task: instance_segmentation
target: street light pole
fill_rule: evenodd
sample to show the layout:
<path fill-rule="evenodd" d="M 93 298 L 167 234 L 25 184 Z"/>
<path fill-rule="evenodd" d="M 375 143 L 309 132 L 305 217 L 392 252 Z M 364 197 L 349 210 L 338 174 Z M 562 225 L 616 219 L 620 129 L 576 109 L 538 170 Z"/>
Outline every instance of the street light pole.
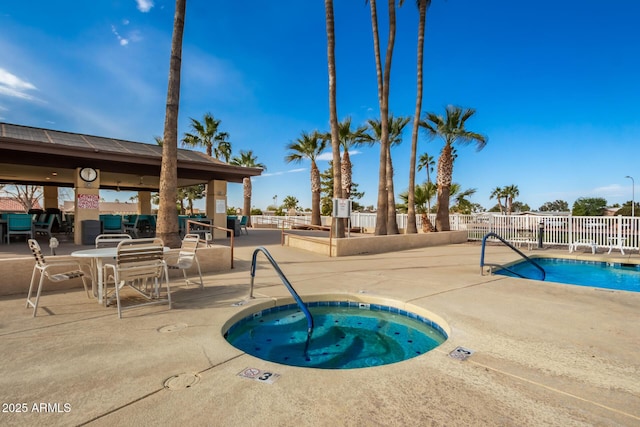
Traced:
<path fill-rule="evenodd" d="M 635 203 L 634 199 L 635 185 L 634 178 L 630 176 L 625 176 L 625 178 L 627 178 L 631 179 L 632 183 L 632 217 L 636 216 L 635 215 L 635 209 L 634 211 Z"/>

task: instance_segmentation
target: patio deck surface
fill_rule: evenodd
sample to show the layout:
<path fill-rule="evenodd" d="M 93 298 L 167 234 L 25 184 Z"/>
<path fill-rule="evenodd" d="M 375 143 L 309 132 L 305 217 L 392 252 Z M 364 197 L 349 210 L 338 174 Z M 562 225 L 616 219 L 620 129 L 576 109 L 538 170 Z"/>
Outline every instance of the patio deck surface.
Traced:
<path fill-rule="evenodd" d="M 496 276 L 480 276 L 478 244 L 452 245 L 381 254 L 332 258 L 281 246 L 279 231 L 253 230 L 237 240 L 235 269 L 205 276 L 205 290 L 172 281 L 173 310 L 161 305 L 127 311 L 119 321 L 114 307 L 104 307 L 87 298 L 82 289 L 42 295 L 38 317 L 32 318 L 23 296 L 0 297 L 0 392 L 2 425 L 175 425 L 282 426 L 367 425 L 638 426 L 640 420 L 640 293 L 613 291 Z M 342 294 L 382 297 L 423 308 L 444 318 L 452 332 L 445 344 L 424 355 L 392 365 L 352 370 L 321 370 L 287 366 L 260 360 L 230 346 L 221 335 L 224 323 L 239 312 L 268 299 L 289 296 L 286 289 L 261 255 L 255 283 L 257 298 L 240 307 L 233 305 L 249 296 L 251 254 L 257 246 L 266 246 L 303 299 L 305 295 Z M 280 374 L 272 385 L 238 376 L 247 366 Z M 498 262 L 513 260 L 518 256 L 504 247 L 488 247 L 487 261 Z M 449 357 L 449 353 L 459 345 L 476 351 L 466 362 Z M 165 380 L 183 373 L 174 383 L 179 387 L 165 388 Z M 577 254 L 590 260 L 604 255 Z M 185 385 L 191 377 L 200 380 L 180 390 Z"/>

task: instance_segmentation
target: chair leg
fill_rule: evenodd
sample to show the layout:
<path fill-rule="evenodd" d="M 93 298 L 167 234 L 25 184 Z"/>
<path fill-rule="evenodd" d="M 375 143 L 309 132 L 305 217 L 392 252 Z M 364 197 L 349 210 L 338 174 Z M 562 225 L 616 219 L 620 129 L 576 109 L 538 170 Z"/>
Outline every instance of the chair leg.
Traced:
<path fill-rule="evenodd" d="M 25 308 L 27 308 L 31 305 L 32 306 L 33 304 L 30 299 L 31 299 L 32 289 L 33 291 L 33 286 L 35 282 L 35 279 L 37 268 L 35 265 L 32 274 L 32 276 L 29 289 L 26 303 Z"/>
<path fill-rule="evenodd" d="M 39 302 L 40 294 L 41 296 L 42 287 L 44 280 L 44 274 L 41 273 L 39 284 L 35 300 L 35 304 L 33 304 L 34 307 L 33 316 L 31 316 L 35 318 Z"/>
<path fill-rule="evenodd" d="M 201 270 L 198 260 L 196 256 L 195 260 L 198 272 L 200 283 L 200 287 L 203 291 L 204 287 L 203 280 Z"/>

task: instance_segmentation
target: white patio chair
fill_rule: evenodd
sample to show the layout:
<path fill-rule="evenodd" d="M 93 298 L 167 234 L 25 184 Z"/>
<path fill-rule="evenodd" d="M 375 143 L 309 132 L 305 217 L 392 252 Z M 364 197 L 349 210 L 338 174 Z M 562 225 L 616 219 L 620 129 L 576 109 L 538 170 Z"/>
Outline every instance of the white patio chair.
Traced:
<path fill-rule="evenodd" d="M 199 236 L 196 234 L 187 234 L 182 241 L 182 245 L 178 254 L 177 259 L 168 261 L 167 265 L 169 269 L 178 269 L 182 270 L 187 285 L 190 285 L 186 270 L 191 268 L 195 264 L 197 268 L 200 282 L 200 288 L 204 289 L 203 279 L 198 259 L 196 253 L 199 241 Z"/>
<path fill-rule="evenodd" d="M 164 260 L 164 245 L 162 240 L 158 238 L 148 238 L 146 239 L 138 239 L 124 240 L 118 244 L 115 264 L 105 264 L 105 270 L 110 271 L 115 285 L 115 289 L 118 317 L 122 319 L 122 310 L 154 304 L 168 303 L 171 309 L 171 298 L 167 266 Z M 145 300 L 141 303 L 132 303 L 123 308 L 121 301 L 121 291 L 126 286 L 133 290 Z M 166 286 L 166 297 L 160 297 L 160 285 L 163 280 Z M 147 283 L 150 279 L 153 283 L 153 287 L 150 291 Z"/>
<path fill-rule="evenodd" d="M 45 258 L 37 241 L 33 239 L 29 239 L 28 244 L 35 258 L 36 262 L 34 266 L 26 303 L 26 309 L 30 306 L 34 307 L 33 316 L 35 318 L 45 277 L 52 282 L 60 282 L 77 278 L 81 278 L 84 288 L 88 298 L 90 297 L 85 278 L 85 274 L 82 270 L 80 263 L 75 261 L 60 261 L 46 262 Z M 35 301 L 30 300 L 35 283 L 37 273 L 39 273 L 40 277 L 36 294 Z M 77 268 L 73 270 L 66 269 L 72 266 Z"/>
<path fill-rule="evenodd" d="M 117 247 L 120 242 L 127 240 L 131 240 L 134 238 L 129 234 L 122 233 L 118 234 L 101 234 L 96 237 L 95 242 L 95 247 L 98 248 Z M 104 298 L 105 303 L 107 301 L 109 280 L 108 282 L 107 277 L 106 270 L 103 265 L 103 289 L 105 300 Z M 94 271 L 97 269 L 95 258 L 92 262 L 92 276 L 95 278 L 94 283 L 98 280 L 94 275 L 98 272 Z"/>

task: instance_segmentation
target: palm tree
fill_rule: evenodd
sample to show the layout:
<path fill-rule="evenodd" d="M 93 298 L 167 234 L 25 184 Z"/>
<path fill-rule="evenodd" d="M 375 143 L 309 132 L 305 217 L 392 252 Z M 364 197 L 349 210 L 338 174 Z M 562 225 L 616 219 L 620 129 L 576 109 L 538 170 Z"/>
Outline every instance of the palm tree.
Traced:
<path fill-rule="evenodd" d="M 316 158 L 326 149 L 327 141 L 319 132 L 315 131 L 310 134 L 303 131 L 297 140 L 287 145 L 287 149 L 291 152 L 285 157 L 285 161 L 299 163 L 305 158 L 310 160 L 311 164 L 311 176 L 312 208 L 311 225 L 321 225 L 320 204 L 320 194 L 321 190 L 320 173 L 316 163 Z M 334 193 L 337 188 L 334 181 Z"/>
<path fill-rule="evenodd" d="M 297 198 L 293 196 L 287 196 L 283 199 L 282 206 L 283 208 L 287 210 L 287 212 L 291 211 L 292 210 L 296 210 L 298 206 L 299 202 Z"/>
<path fill-rule="evenodd" d="M 378 88 L 378 96 L 380 111 L 381 129 L 378 192 L 375 235 L 385 235 L 388 233 L 387 224 L 389 214 L 388 207 L 388 195 L 387 158 L 389 151 L 389 86 L 392 58 L 395 40 L 396 26 L 395 0 L 388 0 L 389 26 L 389 30 L 384 72 L 381 63 L 376 0 L 365 0 L 370 4 L 373 36 Z"/>
<path fill-rule="evenodd" d="M 332 155 L 334 182 L 334 197 L 342 198 L 341 183 L 342 183 L 341 172 L 339 133 L 339 128 L 337 115 L 336 86 L 335 51 L 335 40 L 334 19 L 333 0 L 325 0 L 325 4 L 327 41 L 327 49 L 329 84 L 329 101 L 331 136 Z M 336 238 L 345 238 L 345 225 L 344 221 L 332 221 L 336 225 L 332 229 Z"/>
<path fill-rule="evenodd" d="M 257 163 L 257 156 L 254 155 L 252 150 L 245 151 L 240 149 L 240 156 L 235 156 L 232 158 L 230 164 L 244 167 L 261 168 L 266 171 L 266 166 L 262 163 Z M 246 225 L 250 228 L 252 226 L 251 221 L 251 206 L 252 188 L 251 177 L 243 177 L 243 215 L 248 217 Z"/>
<path fill-rule="evenodd" d="M 178 216 L 175 203 L 177 198 L 177 157 L 178 135 L 178 116 L 180 87 L 182 43 L 186 5 L 186 0 L 176 0 L 176 6 L 171 47 L 170 63 L 163 140 L 163 144 L 159 191 L 160 195 L 156 235 L 163 240 L 164 244 L 170 247 L 180 247 L 181 241 L 178 230 Z"/>
<path fill-rule="evenodd" d="M 427 207 L 437 192 L 436 186 L 431 182 L 426 182 L 421 185 L 414 186 L 414 200 L 416 211 L 421 214 L 422 229 L 424 233 L 434 231 L 428 216 L 429 212 Z M 399 194 L 399 197 L 408 205 L 409 200 L 409 191 Z"/>
<path fill-rule="evenodd" d="M 490 195 L 490 199 L 496 198 L 500 210 L 500 214 L 503 214 L 503 206 L 501 200 L 505 196 L 504 189 L 500 187 L 495 187 L 492 191 Z"/>
<path fill-rule="evenodd" d="M 415 217 L 415 203 L 413 191 L 415 186 L 415 173 L 418 135 L 421 111 L 423 92 L 423 64 L 424 42 L 424 37 L 426 22 L 426 18 L 427 8 L 431 5 L 431 0 L 417 0 L 416 3 L 418 7 L 419 13 L 418 40 L 417 45 L 417 82 L 416 105 L 413 123 L 409 175 L 409 189 L 408 210 L 408 216 L 406 233 L 417 233 Z M 404 0 L 400 0 L 401 6 Z"/>
<path fill-rule="evenodd" d="M 361 126 L 352 131 L 351 126 L 351 117 L 348 117 L 338 124 L 339 143 L 343 152 L 341 163 L 341 184 L 343 197 L 349 200 L 352 186 L 352 164 L 350 160 L 350 156 L 349 151 L 364 142 L 369 140 L 369 136 L 366 132 L 367 126 Z M 326 142 L 331 142 L 331 133 L 329 132 L 321 135 Z"/>
<path fill-rule="evenodd" d="M 410 120 L 408 117 L 402 117 L 394 118 L 392 114 L 388 120 L 388 138 L 389 142 L 388 147 L 389 149 L 386 156 L 386 167 L 387 189 L 387 207 L 388 211 L 387 218 L 387 234 L 399 234 L 396 218 L 395 195 L 393 179 L 393 169 L 392 160 L 390 152 L 390 147 L 398 145 L 402 142 L 402 132 Z M 368 123 L 374 135 L 373 137 L 369 136 L 369 141 L 381 141 L 382 135 L 382 125 L 381 120 L 369 119 Z"/>
<path fill-rule="evenodd" d="M 471 201 L 467 199 L 478 191 L 474 188 L 464 190 L 463 191 L 459 183 L 452 183 L 450 189 L 450 199 L 455 200 L 455 204 L 450 211 L 465 214 L 471 214 Z"/>
<path fill-rule="evenodd" d="M 190 117 L 192 133 L 185 133 L 183 140 L 183 145 L 193 147 L 205 147 L 207 155 L 224 161 L 228 163 L 231 155 L 231 144 L 228 140 L 229 134 L 218 130 L 222 120 L 216 120 L 211 113 L 205 113 L 202 123 Z"/>
<path fill-rule="evenodd" d="M 519 190 L 517 186 L 515 185 L 510 185 L 505 187 L 504 186 L 503 192 L 504 190 L 504 195 L 503 195 L 506 199 L 507 211 L 507 215 L 511 215 L 513 206 L 513 201 L 519 194 Z"/>
<path fill-rule="evenodd" d="M 431 180 L 430 175 L 433 171 L 435 163 L 434 157 L 429 155 L 425 152 L 419 158 L 417 167 L 418 171 L 425 169 L 427 177 L 427 184 L 431 184 Z M 427 202 L 427 209 L 430 214 L 431 211 L 430 198 Z M 433 228 L 432 223 L 431 225 L 430 220 L 427 216 L 427 221 L 429 221 L 429 227 Z"/>
<path fill-rule="evenodd" d="M 440 116 L 430 112 L 426 113 L 425 120 L 420 123 L 427 131 L 431 139 L 439 135 L 445 143 L 438 161 L 437 181 L 438 187 L 438 209 L 436 217 L 436 227 L 438 231 L 450 231 L 449 216 L 449 205 L 450 187 L 452 180 L 454 158 L 452 152 L 454 143 L 465 144 L 476 143 L 477 150 L 481 150 L 486 145 L 487 137 L 481 134 L 466 130 L 465 125 L 466 121 L 477 111 L 471 108 L 462 109 L 461 107 L 448 105 L 446 109 L 446 117 Z"/>

